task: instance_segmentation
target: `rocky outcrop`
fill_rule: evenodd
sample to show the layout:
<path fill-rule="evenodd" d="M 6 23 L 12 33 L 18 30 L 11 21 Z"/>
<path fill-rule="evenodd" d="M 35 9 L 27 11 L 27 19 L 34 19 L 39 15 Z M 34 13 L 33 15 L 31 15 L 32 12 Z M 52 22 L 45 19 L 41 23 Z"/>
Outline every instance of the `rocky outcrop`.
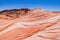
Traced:
<path fill-rule="evenodd" d="M 19 17 L 21 13 L 22 15 L 23 13 L 23 15 L 27 13 L 29 13 L 27 12 L 32 10 L 25 8 L 22 9 L 18 9 L 6 10 L 0 12 L 0 15 L 4 15 L 8 17 L 15 18 Z"/>
<path fill-rule="evenodd" d="M 53 13 L 46 10 L 43 10 L 38 8 L 33 10 L 27 9 L 17 9 L 19 10 L 15 9 L 13 10 L 9 10 L 1 11 L 0 14 L 0 40 L 60 40 L 60 14 Z M 6 20 L 7 17 L 9 20 Z M 15 14 L 16 14 L 16 15 L 15 16 Z M 10 19 L 11 19 L 11 20 L 10 21 Z"/>

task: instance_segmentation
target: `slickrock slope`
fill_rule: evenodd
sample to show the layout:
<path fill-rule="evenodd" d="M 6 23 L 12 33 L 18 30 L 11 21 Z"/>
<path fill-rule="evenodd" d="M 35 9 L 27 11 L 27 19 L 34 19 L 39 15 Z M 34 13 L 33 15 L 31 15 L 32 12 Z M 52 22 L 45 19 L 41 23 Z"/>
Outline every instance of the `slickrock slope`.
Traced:
<path fill-rule="evenodd" d="M 46 10 L 38 9 L 38 8 L 33 10 L 27 9 L 17 9 L 9 10 L 5 10 L 0 12 L 0 40 L 60 40 L 60 14 L 53 13 Z"/>

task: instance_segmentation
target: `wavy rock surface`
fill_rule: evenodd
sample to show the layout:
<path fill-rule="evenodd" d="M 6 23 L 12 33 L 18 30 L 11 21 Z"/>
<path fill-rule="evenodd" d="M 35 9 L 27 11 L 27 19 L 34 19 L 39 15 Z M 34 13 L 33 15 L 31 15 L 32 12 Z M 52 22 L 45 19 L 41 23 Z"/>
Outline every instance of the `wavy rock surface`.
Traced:
<path fill-rule="evenodd" d="M 28 9 L 20 9 L 18 10 L 7 10 L 0 12 L 0 40 L 60 40 L 60 14 L 53 13 L 45 10 L 37 9 L 32 10 Z"/>

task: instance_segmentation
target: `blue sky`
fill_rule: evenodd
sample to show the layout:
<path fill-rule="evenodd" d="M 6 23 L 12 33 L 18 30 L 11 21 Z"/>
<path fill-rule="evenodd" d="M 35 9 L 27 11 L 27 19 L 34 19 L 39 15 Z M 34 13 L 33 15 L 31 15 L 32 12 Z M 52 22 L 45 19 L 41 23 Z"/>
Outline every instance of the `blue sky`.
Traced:
<path fill-rule="evenodd" d="M 29 9 L 40 8 L 45 10 L 54 11 L 60 11 L 60 0 L 0 0 L 0 10 L 2 10 L 13 9 L 26 8 L 31 8 Z"/>

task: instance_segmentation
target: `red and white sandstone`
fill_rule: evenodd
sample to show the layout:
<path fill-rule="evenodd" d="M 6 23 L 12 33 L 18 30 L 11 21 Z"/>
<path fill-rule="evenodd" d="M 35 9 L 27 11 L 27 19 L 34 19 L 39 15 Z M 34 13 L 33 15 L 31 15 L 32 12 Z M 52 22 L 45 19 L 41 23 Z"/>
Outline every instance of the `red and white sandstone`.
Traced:
<path fill-rule="evenodd" d="M 60 40 L 60 14 L 53 13 L 46 10 L 38 9 L 31 10 L 29 9 L 20 9 L 22 10 L 19 9 L 17 10 L 7 10 L 0 12 L 1 13 L 0 16 L 0 40 Z"/>

